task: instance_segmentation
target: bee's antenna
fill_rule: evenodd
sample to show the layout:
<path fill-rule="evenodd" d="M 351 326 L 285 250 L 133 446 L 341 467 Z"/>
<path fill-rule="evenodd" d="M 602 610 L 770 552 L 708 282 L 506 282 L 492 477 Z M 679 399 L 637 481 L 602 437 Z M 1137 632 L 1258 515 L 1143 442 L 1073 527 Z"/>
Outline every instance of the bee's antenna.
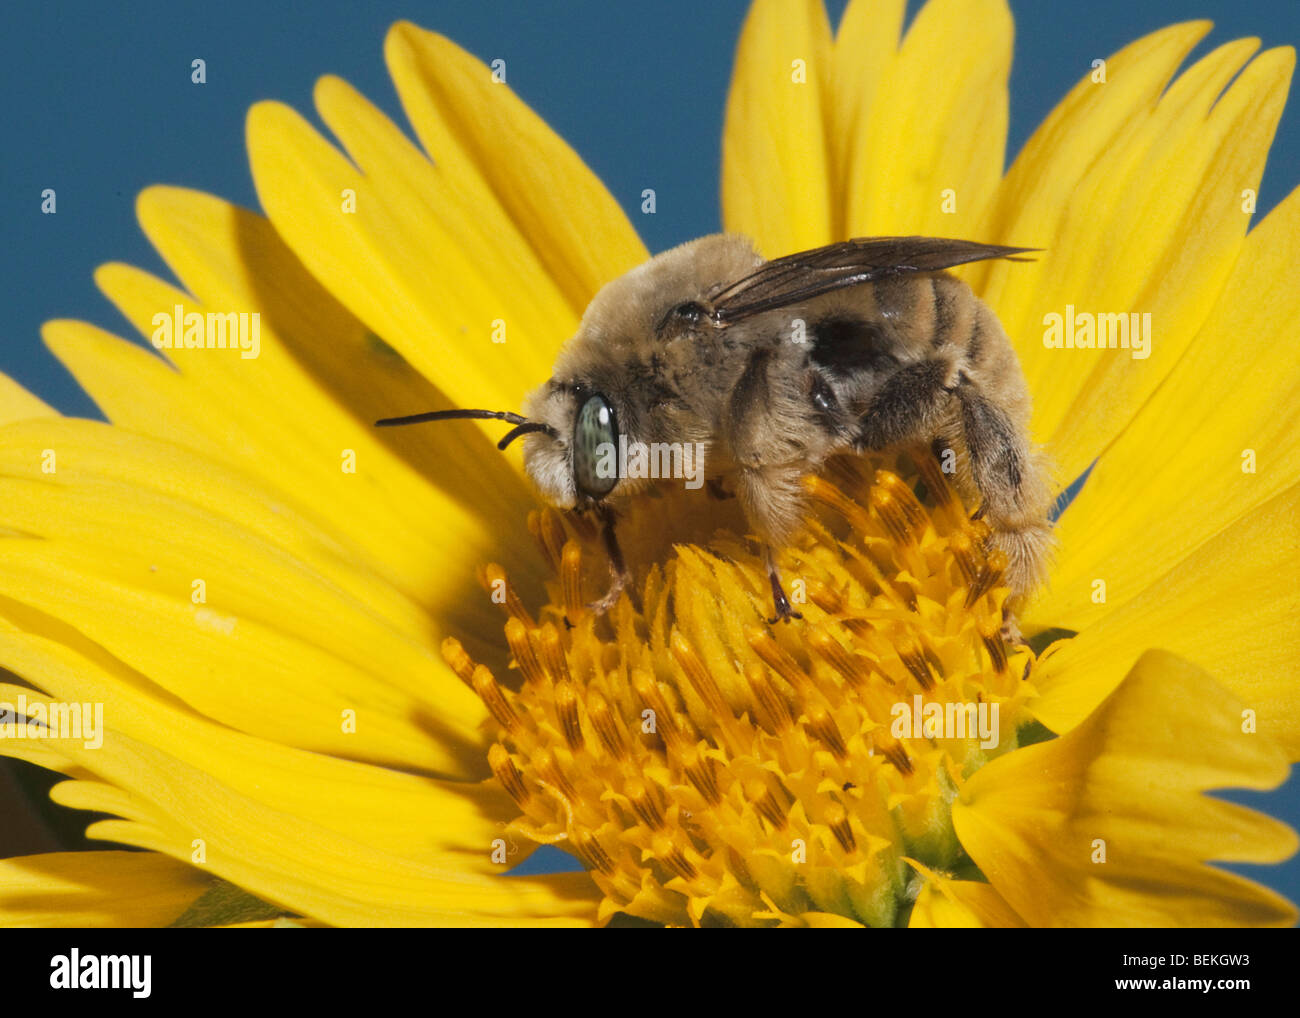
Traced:
<path fill-rule="evenodd" d="M 554 438 L 558 437 L 554 428 L 547 424 L 540 422 L 526 422 L 520 424 L 507 433 L 498 443 L 497 448 L 504 451 L 515 439 L 525 434 L 536 432 L 543 432 Z"/>
<path fill-rule="evenodd" d="M 516 413 L 478 409 L 449 409 L 399 417 L 381 419 L 375 422 L 377 427 L 400 426 L 434 421 L 460 419 L 498 419 L 516 425 L 498 444 L 498 448 L 504 450 L 509 444 L 522 435 L 533 432 L 543 432 L 557 439 L 558 434 L 553 427 L 545 423 L 532 421 Z"/>
<path fill-rule="evenodd" d="M 387 418 L 376 421 L 376 426 L 399 426 L 433 421 L 453 419 L 501 419 L 513 424 L 527 423 L 525 418 L 515 413 L 477 409 L 449 409 L 399 417 Z"/>

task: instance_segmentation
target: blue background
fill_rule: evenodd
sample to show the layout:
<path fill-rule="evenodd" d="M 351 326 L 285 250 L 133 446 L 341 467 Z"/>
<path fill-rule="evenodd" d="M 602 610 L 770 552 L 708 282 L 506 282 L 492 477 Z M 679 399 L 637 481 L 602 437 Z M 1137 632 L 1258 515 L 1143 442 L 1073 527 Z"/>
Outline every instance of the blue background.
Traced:
<path fill-rule="evenodd" d="M 125 5 L 8 4 L 0 17 L 6 148 L 0 171 L 6 230 L 0 256 L 8 319 L 0 350 L 0 368 L 67 413 L 98 417 L 93 405 L 40 344 L 39 326 L 52 317 L 82 318 L 135 339 L 133 331 L 92 285 L 91 270 L 109 260 L 126 261 L 169 276 L 135 224 L 133 198 L 144 186 L 160 182 L 194 187 L 257 209 L 244 146 L 244 112 L 258 99 L 279 98 L 313 119 L 311 85 L 323 72 L 341 75 L 402 124 L 401 114 L 384 67 L 381 44 L 388 25 L 402 17 L 447 35 L 485 60 L 506 58 L 510 86 L 571 143 L 617 197 L 653 252 L 720 227 L 718 184 L 721 126 L 734 46 L 748 4 L 739 0 L 645 4 L 595 2 L 544 4 L 531 0 L 478 0 L 472 3 L 373 3 L 148 2 Z M 1258 35 L 1266 46 L 1300 43 L 1300 4 L 1293 0 L 1009 0 L 1016 21 L 1008 163 L 1041 120 L 1098 57 L 1107 57 L 1135 38 L 1174 21 L 1209 17 L 1217 26 L 1193 57 L 1231 38 Z M 1259 193 L 1260 217 L 1300 182 L 1300 117 L 1293 101 L 1286 109 Z M 1231 795 L 1300 826 L 1300 779 L 1269 795 Z M 1300 858 L 1278 868 L 1236 867 L 1300 901 Z M 58 214 L 40 214 L 40 193 L 49 186 L 58 192 Z M 647 186 L 657 191 L 657 214 L 640 214 L 640 192 Z M 207 60 L 207 84 L 190 84 L 190 60 Z M 830 4 L 834 21 L 845 4 Z"/>

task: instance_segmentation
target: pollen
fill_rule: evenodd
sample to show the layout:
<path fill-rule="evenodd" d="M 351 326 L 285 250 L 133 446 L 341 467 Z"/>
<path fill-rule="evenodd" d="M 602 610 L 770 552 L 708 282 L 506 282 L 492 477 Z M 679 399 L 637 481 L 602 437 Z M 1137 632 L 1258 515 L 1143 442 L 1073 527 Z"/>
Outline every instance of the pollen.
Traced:
<path fill-rule="evenodd" d="M 950 805 L 971 773 L 1017 744 L 1033 689 L 1034 653 L 1002 639 L 1005 559 L 986 548 L 987 528 L 964 507 L 935 463 L 845 457 L 805 483 L 811 510 L 799 539 L 776 554 L 782 582 L 803 619 L 769 624 L 772 607 L 763 551 L 754 541 L 722 529 L 702 543 L 678 543 L 642 573 L 607 614 L 586 607 L 603 593 L 610 569 L 597 528 L 546 509 L 528 524 L 554 574 L 535 620 L 498 565 L 483 570 L 485 586 L 504 582 L 504 635 L 511 666 L 496 676 L 452 638 L 442 648 L 449 666 L 485 703 L 495 741 L 487 756 L 492 773 L 520 812 L 510 828 L 522 837 L 566 850 L 580 861 L 602 893 L 601 919 L 621 913 L 668 925 L 798 925 L 827 912 L 873 927 L 906 924 L 925 869 L 981 879 L 952 831 Z M 619 531 L 625 544 L 655 531 L 648 527 Z"/>

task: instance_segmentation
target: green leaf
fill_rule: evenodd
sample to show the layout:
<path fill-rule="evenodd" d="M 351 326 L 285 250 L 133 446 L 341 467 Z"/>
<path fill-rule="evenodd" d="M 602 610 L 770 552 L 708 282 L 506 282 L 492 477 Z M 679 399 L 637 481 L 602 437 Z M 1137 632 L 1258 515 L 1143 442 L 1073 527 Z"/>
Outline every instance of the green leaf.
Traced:
<path fill-rule="evenodd" d="M 219 880 L 196 900 L 187 911 L 171 924 L 171 928 L 204 928 L 280 918 L 284 915 L 284 909 L 264 902 L 238 887 L 225 881 Z"/>

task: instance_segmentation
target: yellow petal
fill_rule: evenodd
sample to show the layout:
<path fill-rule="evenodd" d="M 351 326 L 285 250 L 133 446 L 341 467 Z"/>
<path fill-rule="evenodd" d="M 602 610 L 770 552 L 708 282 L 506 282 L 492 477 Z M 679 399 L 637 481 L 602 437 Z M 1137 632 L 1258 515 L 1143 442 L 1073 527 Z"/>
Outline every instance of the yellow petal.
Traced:
<path fill-rule="evenodd" d="M 1082 721 L 1121 681 L 1126 672 L 1153 641 L 1207 670 L 1251 711 L 1260 733 L 1283 746 L 1289 759 L 1300 760 L 1300 718 L 1296 709 L 1296 664 L 1300 649 L 1300 485 L 1295 485 L 1197 549 L 1171 570 L 1145 583 L 1143 590 L 1043 658 L 1034 681 L 1043 695 L 1030 706 L 1034 714 L 1054 731 L 1066 731 Z"/>
<path fill-rule="evenodd" d="M 1230 787 L 1269 788 L 1281 783 L 1289 774 L 1285 755 L 1266 735 L 1242 733 L 1240 704 L 1200 670 L 1163 651 L 1150 651 L 1088 719 L 1057 739 L 1016 750 L 987 764 L 964 785 L 951 813 L 960 842 L 997 891 L 1032 926 L 1158 926 L 1293 925 L 1298 915 L 1291 903 L 1251 881 L 1204 865 L 1204 861 L 1278 862 L 1296 851 L 1296 832 L 1267 816 L 1201 795 L 1206 790 Z"/>
<path fill-rule="evenodd" d="M 1284 100 L 1294 59 L 1290 49 L 1266 51 L 1222 91 L 1257 45 L 1253 39 L 1227 44 L 1192 66 L 1153 102 L 1164 82 L 1163 74 L 1202 33 L 1203 25 L 1176 26 L 1130 47 L 1109 60 L 1105 85 L 1084 80 L 1031 141 L 1004 182 L 997 214 L 999 237 L 1048 248 L 1034 263 L 989 265 L 971 274 L 1016 343 L 1035 402 L 1034 431 L 1051 448 L 1066 481 L 1078 475 L 1120 432 L 1179 359 L 1215 304 L 1239 251 L 1249 218 L 1242 211 L 1242 189 L 1256 187 Z M 1051 314 L 1065 316 L 1068 307 L 1094 314 L 1150 313 L 1152 338 L 1149 358 L 1136 360 L 1128 350 L 1048 349 L 1042 340 Z"/>
<path fill-rule="evenodd" d="M 167 926 L 210 887 L 213 878 L 182 862 L 151 852 L 99 851 L 58 853 L 0 860 L 0 927 L 126 928 Z"/>
<path fill-rule="evenodd" d="M 764 256 L 773 257 L 826 244 L 834 240 L 831 196 L 832 166 L 826 128 L 831 108 L 832 49 L 829 23 L 821 0 L 756 0 L 747 16 L 737 49 L 723 135 L 722 203 L 725 229 L 750 236 Z"/>
<path fill-rule="evenodd" d="M 865 135 L 867 119 L 889 99 L 879 85 L 896 58 L 906 6 L 905 0 L 851 0 L 841 19 L 834 41 L 831 93 L 833 122 L 830 133 L 834 156 L 831 200 L 836 236 L 849 232 L 848 196 L 865 187 L 867 178 L 853 176 L 851 155 L 861 134 Z"/>
<path fill-rule="evenodd" d="M 1023 928 L 1025 924 L 989 884 L 970 881 L 944 881 L 942 885 L 927 881 L 917 898 L 909 920 L 909 928 Z"/>
<path fill-rule="evenodd" d="M 58 417 L 59 413 L 28 391 L 20 384 L 6 375 L 0 373 L 0 424 L 36 417 Z"/>
<path fill-rule="evenodd" d="M 489 863 L 493 839 L 501 836 L 513 806 L 496 785 L 456 785 L 298 751 L 235 733 L 112 682 L 91 660 L 46 647 L 41 680 L 57 702 L 88 702 L 97 694 L 108 700 L 103 745 L 94 747 L 77 738 L 39 739 L 0 738 L 0 754 L 25 756 L 28 745 L 66 758 L 63 768 L 94 777 L 59 786 L 65 802 L 105 811 L 125 805 L 129 819 L 100 821 L 88 828 L 87 835 L 146 848 L 201 865 L 210 872 L 287 911 L 337 925 L 593 924 L 599 893 L 584 873 L 508 879 Z M 19 696 L 35 699 L 30 689 L 0 684 L 0 701 L 16 704 Z"/>
<path fill-rule="evenodd" d="M 915 902 L 908 922 L 909 928 L 1023 928 L 1024 922 L 990 884 L 974 881 L 957 880 L 937 872 L 913 859 L 905 859 L 925 880 Z"/>
<path fill-rule="evenodd" d="M 579 314 L 602 285 L 647 259 L 647 251 L 618 204 L 578 155 L 503 82 L 496 82 L 486 65 L 447 39 L 404 21 L 393 25 L 385 41 L 385 55 L 399 98 L 420 142 L 444 178 L 493 237 L 517 234 L 531 245 L 534 257 L 565 295 L 574 314 Z"/>
<path fill-rule="evenodd" d="M 304 376 L 299 357 L 280 346 L 271 326 L 262 327 L 262 356 L 249 362 L 221 350 L 170 350 L 182 371 L 174 371 L 148 352 L 82 322 L 54 321 L 42 330 L 48 344 L 115 423 L 233 464 L 253 475 L 261 489 L 288 503 L 332 533 L 357 565 L 366 564 L 392 585 L 432 610 L 447 602 L 447 587 L 439 561 L 452 549 L 464 556 L 465 567 L 511 549 L 530 564 L 532 546 L 518 524 L 528 499 L 525 484 L 475 428 L 375 429 L 373 401 L 365 417 L 344 410 Z M 247 307 L 239 297 L 212 296 L 207 304 L 130 267 L 105 265 L 96 276 L 105 292 L 146 335 L 159 308 L 169 316 L 177 302 L 201 315 L 212 308 Z M 370 386 L 364 365 L 393 355 L 361 350 L 357 332 L 355 380 L 338 379 L 339 400 Z M 291 324 L 298 337 L 315 336 L 321 347 L 334 346 L 331 330 Z M 481 615 L 480 631 L 489 623 L 483 604 L 462 604 Z M 283 306 L 262 307 L 267 320 L 276 320 Z M 436 488 L 420 471 L 437 471 Z"/>
<path fill-rule="evenodd" d="M 1300 432 L 1289 415 L 1278 410 L 1300 405 L 1300 370 L 1294 352 L 1300 338 L 1300 193 L 1295 191 L 1249 234 L 1231 277 L 1209 319 L 1175 370 L 1095 467 L 1079 495 L 1056 525 L 1062 551 L 1050 588 L 1033 607 L 1029 623 L 1083 630 L 1124 604 L 1202 544 L 1293 484 L 1300 475 Z M 1094 580 L 1106 582 L 1105 604 L 1093 603 Z M 1214 629 L 1229 646 L 1237 642 L 1237 629 Z M 1253 603 L 1249 586 L 1241 591 Z"/>
<path fill-rule="evenodd" d="M 866 98 L 851 139 L 844 183 L 845 231 L 849 236 L 918 234 L 988 241 L 986 220 L 1002 176 L 1009 103 L 1007 84 L 1012 59 L 1013 21 L 1005 0 L 932 0 L 919 11 L 896 55 L 887 64 L 871 97 Z M 836 63 L 879 59 L 875 46 L 860 54 L 837 40 Z M 895 5 L 886 5 L 880 19 L 886 40 L 896 13 Z M 846 16 L 847 29 L 861 32 Z"/>
<path fill-rule="evenodd" d="M 1066 231 L 1078 234 L 1089 220 L 1070 199 L 1086 177 L 1100 175 L 1099 153 L 1108 152 L 1132 135 L 1157 106 L 1158 99 L 1188 53 L 1213 26 L 1209 21 L 1198 21 L 1169 26 L 1134 42 L 1105 60 L 1105 83 L 1093 80 L 1098 68 L 1084 76 L 1035 131 L 1017 157 L 999 189 L 991 222 L 999 237 L 1020 236 L 1021 245 L 1052 245 L 1051 249 L 1038 256 L 1037 267 L 985 265 L 970 271 L 971 284 L 998 309 L 1011 337 L 1023 348 L 1022 361 L 1036 358 L 1038 330 L 1023 335 L 1022 321 L 1011 317 L 1051 278 L 1042 265 L 1050 256 L 1062 265 L 1071 265 L 1072 250 L 1062 246 Z"/>
<path fill-rule="evenodd" d="M 379 543 L 406 568 L 426 557 L 417 550 L 433 519 L 443 519 L 451 503 L 481 521 L 496 518 L 495 541 L 509 540 L 519 506 L 529 490 L 496 449 L 470 426 L 374 429 L 374 420 L 416 409 L 437 409 L 449 405 L 446 398 L 353 316 L 308 273 L 266 219 L 199 192 L 155 186 L 140 195 L 137 211 L 144 231 L 196 300 L 137 270 L 107 265 L 95 275 L 100 288 L 145 335 L 152 334 L 152 315 L 181 301 L 199 311 L 245 309 L 261 313 L 262 341 L 258 358 L 222 357 L 219 351 L 175 349 L 166 352 L 191 384 L 185 398 L 218 401 L 222 412 L 207 415 L 207 435 L 249 469 L 280 480 L 285 488 L 308 490 L 323 482 L 337 490 L 318 509 L 364 540 Z M 344 474 L 339 460 L 344 448 L 357 452 L 357 474 Z M 136 412 L 129 426 L 144 431 L 149 408 Z M 357 527 L 357 513 L 389 516 Z"/>
<path fill-rule="evenodd" d="M 1226 44 L 1186 71 L 1163 96 L 1159 108 L 1174 107 L 1166 123 L 1162 117 L 1148 128 L 1154 142 L 1135 171 L 1135 182 L 1117 205 L 1102 198 L 1115 223 L 1142 223 L 1142 229 L 1128 230 L 1105 253 L 1111 260 L 1089 295 L 1078 293 L 1078 306 L 1151 314 L 1151 355 L 1138 363 L 1121 350 L 1100 355 L 1086 383 L 1057 425 L 1056 438 L 1077 436 L 1080 422 L 1114 422 L 1114 427 L 1088 437 L 1111 439 L 1167 376 L 1208 316 L 1237 259 L 1249 219 L 1242 206 L 1244 189 L 1256 190 L 1286 97 L 1295 59 L 1290 47 L 1266 51 L 1244 68 L 1226 92 L 1220 93 L 1258 43 L 1252 39 Z M 1065 474 L 1085 468 L 1096 448 L 1063 459 Z"/>
<path fill-rule="evenodd" d="M 914 904 L 908 924 L 909 928 L 929 929 L 948 928 L 982 928 L 982 924 L 970 910 L 946 897 L 930 883 L 926 883 L 922 888 Z"/>
<path fill-rule="evenodd" d="M 485 714 L 479 701 L 451 674 L 419 628 L 421 614 L 370 575 L 351 570 L 328 539 L 285 507 L 259 495 L 256 484 L 178 450 L 89 421 L 61 421 L 12 424 L 0 432 L 0 524 L 30 537 L 0 543 L 0 585 L 9 597 L 0 613 L 25 630 L 65 640 L 76 632 L 120 659 L 119 672 L 137 671 L 202 711 L 233 725 L 299 745 L 458 775 L 482 773 L 477 726 Z M 39 450 L 46 443 L 59 453 L 57 472 L 43 475 Z M 355 711 L 356 733 L 344 730 L 345 711 Z M 383 617 L 384 608 L 401 623 L 398 629 Z"/>
<path fill-rule="evenodd" d="M 1021 229 L 1033 229 L 1055 238 L 1062 224 L 1075 215 L 1068 198 L 1101 153 L 1131 130 L 1140 112 L 1149 112 L 1186 56 L 1213 25 L 1205 20 L 1169 26 L 1134 42 L 1105 61 L 1107 78 L 1103 88 L 1091 78 L 1097 70 L 1084 77 L 1053 110 L 1029 139 L 1008 172 L 998 192 L 993 223 L 1007 237 Z M 980 292 L 1009 308 L 1015 303 L 1003 291 L 1030 292 L 1024 281 L 994 272 L 990 265 L 972 274 Z M 1043 243 L 1025 238 L 1021 244 Z"/>
<path fill-rule="evenodd" d="M 484 278 L 504 292 L 498 295 L 509 309 L 508 316 L 518 321 L 568 321 L 573 312 L 554 282 L 515 227 L 503 235 L 483 221 L 480 208 L 470 204 L 442 179 L 441 164 L 428 161 L 390 120 L 345 81 L 329 75 L 318 80 L 314 94 L 318 111 L 353 161 L 366 175 L 367 197 L 394 208 L 419 209 L 408 228 L 418 232 L 426 215 L 446 233 L 446 241 L 455 245 L 460 259 L 479 268 Z M 543 370 L 550 365 L 533 363 L 530 367 Z"/>
<path fill-rule="evenodd" d="M 149 743 L 151 752 L 168 756 L 176 766 L 207 773 L 229 798 L 239 798 L 264 813 L 287 813 L 345 836 L 370 850 L 487 873 L 500 871 L 490 865 L 491 842 L 515 814 L 501 789 L 491 783 L 441 781 L 303 751 L 232 731 L 190 713 L 156 691 L 131 689 L 92 659 L 43 640 L 2 636 L 0 650 L 7 660 L 15 657 L 40 663 L 43 694 L 21 687 L 0 685 L 2 701 L 16 707 L 38 703 L 90 705 L 79 721 L 90 726 L 59 737 L 33 737 L 32 725 L 0 739 L 0 754 L 40 763 L 73 779 L 56 786 L 55 800 L 74 808 L 105 812 L 161 828 L 172 818 L 166 789 L 155 786 L 130 747 Z M 226 821 L 198 815 L 201 827 Z"/>
<path fill-rule="evenodd" d="M 508 294 L 463 257 L 450 233 L 415 196 L 408 193 L 395 205 L 291 108 L 265 101 L 250 109 L 247 132 L 254 178 L 262 204 L 277 231 L 316 278 L 359 319 L 459 405 L 505 409 L 517 406 L 525 390 L 538 382 L 535 367 L 575 324 L 570 317 L 562 321 L 508 320 Z M 507 321 L 507 343 L 492 344 L 493 321 Z M 356 212 L 343 212 L 347 191 L 356 195 Z"/>
<path fill-rule="evenodd" d="M 271 861 L 246 862 L 244 849 L 228 841 L 205 842 L 208 866 L 222 877 L 291 914 L 303 914 L 327 924 L 339 926 L 464 927 L 497 926 L 520 927 L 593 927 L 599 894 L 583 872 L 528 877 L 478 877 L 459 871 L 409 865 L 398 859 L 375 853 L 358 853 L 304 824 L 281 821 L 284 838 L 301 839 L 320 855 L 306 868 L 279 854 Z M 95 822 L 86 835 L 188 858 L 187 829 L 156 830 L 125 821 Z M 272 851 L 273 846 L 258 844 L 255 848 Z M 179 777 L 168 774 L 169 785 Z"/>
<path fill-rule="evenodd" d="M 525 391 L 547 377 L 555 347 L 576 325 L 573 310 L 518 233 L 496 234 L 479 219 L 479 211 L 442 182 L 440 171 L 385 116 L 342 80 L 326 76 L 317 83 L 315 99 L 319 114 L 366 177 L 356 213 L 346 216 L 383 242 L 384 257 L 391 269 L 395 259 L 402 259 L 401 272 L 424 304 L 457 307 L 471 324 L 462 335 L 424 335 L 421 345 L 424 357 L 441 346 L 454 346 L 484 369 L 518 380 L 514 406 Z M 492 341 L 496 320 L 506 323 L 505 343 Z M 442 387 L 455 384 L 444 366 L 440 375 L 429 376 Z"/>

